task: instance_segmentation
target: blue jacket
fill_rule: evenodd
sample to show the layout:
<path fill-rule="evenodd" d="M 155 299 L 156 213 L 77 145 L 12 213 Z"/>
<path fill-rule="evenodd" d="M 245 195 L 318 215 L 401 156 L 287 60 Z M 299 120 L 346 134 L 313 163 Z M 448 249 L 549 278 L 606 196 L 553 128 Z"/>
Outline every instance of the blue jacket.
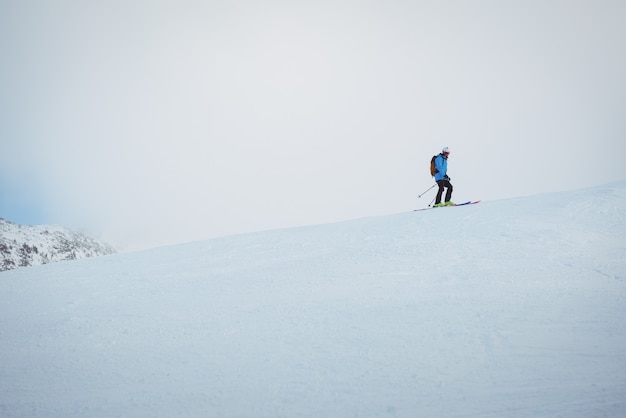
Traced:
<path fill-rule="evenodd" d="M 437 170 L 434 177 L 435 181 L 444 180 L 444 177 L 448 176 L 447 175 L 447 159 L 448 157 L 440 153 L 435 159 L 435 167 Z"/>

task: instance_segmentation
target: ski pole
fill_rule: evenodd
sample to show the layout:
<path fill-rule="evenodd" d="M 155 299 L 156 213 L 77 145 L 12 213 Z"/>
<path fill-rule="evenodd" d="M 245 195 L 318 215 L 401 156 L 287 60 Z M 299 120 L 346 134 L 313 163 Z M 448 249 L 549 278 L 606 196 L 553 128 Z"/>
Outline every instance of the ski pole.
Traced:
<path fill-rule="evenodd" d="M 417 198 L 420 198 L 429 191 L 436 186 L 436 184 L 432 184 L 434 185 L 432 186 L 421 194 L 417 196 L 419 197 Z"/>
<path fill-rule="evenodd" d="M 428 206 L 428 207 L 432 207 L 433 204 L 435 200 L 436 196 L 434 197 L 433 198 Z"/>

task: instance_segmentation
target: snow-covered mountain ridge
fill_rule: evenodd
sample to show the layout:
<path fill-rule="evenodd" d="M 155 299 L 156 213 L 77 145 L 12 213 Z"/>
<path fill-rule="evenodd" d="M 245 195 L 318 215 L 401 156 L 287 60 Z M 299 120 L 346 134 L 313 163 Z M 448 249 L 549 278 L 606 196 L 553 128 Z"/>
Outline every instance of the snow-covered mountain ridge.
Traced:
<path fill-rule="evenodd" d="M 115 250 L 108 245 L 97 241 L 78 233 L 56 225 L 41 225 L 31 226 L 19 225 L 4 219 L 0 217 L 0 272 L 21 267 L 32 266 L 67 260 L 72 260 L 103 255 L 114 254 Z"/>
<path fill-rule="evenodd" d="M 471 418 L 624 417 L 626 399 L 626 181 L 591 189 L 480 203 L 476 205 L 397 214 L 322 225 L 239 235 L 173 246 L 8 271 L 0 274 L 0 415 L 8 417 L 252 417 L 330 417 Z"/>

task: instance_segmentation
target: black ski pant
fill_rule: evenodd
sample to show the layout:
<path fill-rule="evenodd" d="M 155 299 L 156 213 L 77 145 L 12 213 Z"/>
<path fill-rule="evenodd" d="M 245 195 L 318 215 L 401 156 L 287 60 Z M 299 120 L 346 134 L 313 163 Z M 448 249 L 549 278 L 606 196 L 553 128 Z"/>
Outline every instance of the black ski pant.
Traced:
<path fill-rule="evenodd" d="M 447 189 L 444 202 L 447 202 L 451 200 L 452 190 L 453 192 L 453 187 L 450 182 L 449 180 L 438 180 L 437 183 L 439 187 L 438 192 L 436 196 L 435 204 L 437 204 L 441 203 L 442 196 L 444 189 Z"/>

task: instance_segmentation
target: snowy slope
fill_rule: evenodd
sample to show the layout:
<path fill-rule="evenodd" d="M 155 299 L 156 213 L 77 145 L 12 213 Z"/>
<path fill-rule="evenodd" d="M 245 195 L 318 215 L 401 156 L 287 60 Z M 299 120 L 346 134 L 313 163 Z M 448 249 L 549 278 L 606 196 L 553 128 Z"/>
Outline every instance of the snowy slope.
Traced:
<path fill-rule="evenodd" d="M 59 226 L 51 225 L 41 225 L 33 226 L 19 225 L 0 218 L 0 272 L 16 268 L 45 264 L 52 262 L 77 259 L 115 253 L 114 249 L 106 244 L 98 242 L 81 234 Z"/>
<path fill-rule="evenodd" d="M 470 206 L 400 214 L 341 223 L 249 234 L 145 251 L 14 270 L 0 274 L 0 415 L 4 417 L 173 417 L 624 417 L 626 406 L 626 181 L 600 188 L 491 202 Z"/>

